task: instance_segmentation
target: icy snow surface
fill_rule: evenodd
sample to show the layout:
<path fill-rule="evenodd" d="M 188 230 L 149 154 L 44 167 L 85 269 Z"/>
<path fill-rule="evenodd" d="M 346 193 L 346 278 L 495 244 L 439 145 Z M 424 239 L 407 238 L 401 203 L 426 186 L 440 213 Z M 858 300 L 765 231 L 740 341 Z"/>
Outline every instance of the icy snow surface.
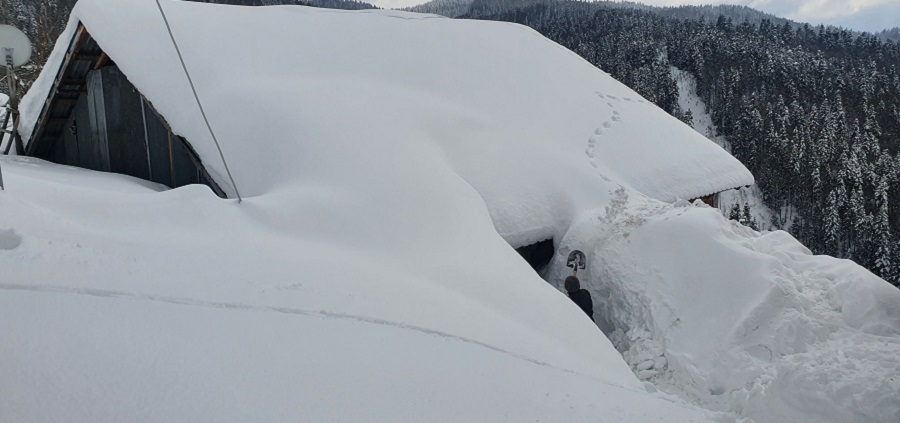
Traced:
<path fill-rule="evenodd" d="M 751 417 L 760 421 L 815 421 L 826 406 L 852 402 L 845 413 L 872 418 L 897 415 L 886 374 L 896 373 L 897 303 L 885 283 L 847 262 L 807 257 L 783 232 L 761 236 L 733 226 L 707 209 L 659 203 L 753 182 L 750 174 L 726 152 L 571 53 L 522 26 L 386 11 L 349 12 L 296 7 L 246 8 L 163 1 L 245 202 L 220 199 L 199 185 L 172 190 L 135 179 L 53 165 L 38 160 L 0 158 L 9 189 L 0 200 L 0 420 L 23 421 L 360 421 L 706 421 Z M 78 18 L 143 94 L 196 149 L 220 182 L 224 171 L 193 102 L 154 2 L 131 0 L 81 0 L 50 61 L 58 64 Z M 569 299 L 538 277 L 511 248 L 550 237 L 560 243 L 559 256 L 576 247 L 591 253 L 585 284 L 594 290 L 598 316 L 627 360 Z M 798 352 L 821 337 L 848 345 L 857 372 L 842 371 L 839 386 L 829 390 L 832 373 L 818 373 L 812 363 L 840 362 L 836 347 Z M 30 131 L 54 73 L 46 71 L 23 101 L 25 135 Z M 807 287 L 811 280 L 831 295 L 827 304 L 771 294 L 779 284 Z M 746 356 L 758 359 L 761 344 L 790 358 L 737 369 L 747 341 Z M 810 324 L 766 320 L 765 310 L 795 310 Z M 636 378 L 632 368 L 642 377 L 720 414 L 688 406 Z M 554 284 L 565 274 L 558 257 L 550 271 Z M 758 309 L 762 330 L 751 330 L 750 317 Z M 724 396 L 745 395 L 722 406 L 715 400 Z M 751 338 L 776 333 L 778 342 Z M 788 342 L 795 327 L 800 341 Z"/>

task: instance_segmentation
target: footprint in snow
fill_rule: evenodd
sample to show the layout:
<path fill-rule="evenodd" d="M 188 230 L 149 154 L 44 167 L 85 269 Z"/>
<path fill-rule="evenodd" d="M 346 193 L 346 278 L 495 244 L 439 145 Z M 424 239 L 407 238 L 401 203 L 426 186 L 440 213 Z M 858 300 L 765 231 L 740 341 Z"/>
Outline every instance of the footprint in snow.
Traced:
<path fill-rule="evenodd" d="M 599 138 L 597 136 L 593 136 L 588 140 L 588 145 L 584 153 L 591 159 L 591 163 L 594 167 L 598 167 L 597 166 L 593 159 L 597 157 L 595 153 L 596 149 L 596 145 L 599 141 Z"/>
<path fill-rule="evenodd" d="M 594 131 L 595 135 L 602 135 L 603 133 L 603 128 L 598 128 Z M 593 137 L 592 140 L 593 142 Z"/>
<path fill-rule="evenodd" d="M 16 248 L 21 244 L 22 238 L 19 234 L 16 233 L 14 229 L 10 228 L 11 229 L 0 229 L 0 250 L 12 250 Z"/>
<path fill-rule="evenodd" d="M 610 128 L 612 126 L 612 122 L 608 121 L 607 121 L 602 124 L 602 126 L 605 128 Z"/>
<path fill-rule="evenodd" d="M 608 102 L 606 104 L 610 107 L 614 107 L 612 103 Z"/>

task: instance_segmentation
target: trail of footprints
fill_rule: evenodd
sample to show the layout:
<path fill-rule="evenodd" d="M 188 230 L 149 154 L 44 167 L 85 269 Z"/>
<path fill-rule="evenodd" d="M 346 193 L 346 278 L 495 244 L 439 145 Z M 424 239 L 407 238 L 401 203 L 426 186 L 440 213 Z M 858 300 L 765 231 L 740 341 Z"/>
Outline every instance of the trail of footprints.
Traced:
<path fill-rule="evenodd" d="M 596 168 L 599 167 L 597 147 L 601 137 L 607 129 L 622 121 L 620 114 L 615 108 L 614 102 L 628 102 L 647 103 L 642 99 L 633 99 L 629 97 L 620 98 L 615 96 L 605 94 L 599 91 L 594 93 L 602 99 L 607 99 L 606 105 L 612 109 L 612 116 L 601 124 L 602 125 L 594 130 L 594 135 L 589 138 L 586 154 L 590 160 L 592 166 Z M 608 180 L 605 176 L 603 179 Z"/>

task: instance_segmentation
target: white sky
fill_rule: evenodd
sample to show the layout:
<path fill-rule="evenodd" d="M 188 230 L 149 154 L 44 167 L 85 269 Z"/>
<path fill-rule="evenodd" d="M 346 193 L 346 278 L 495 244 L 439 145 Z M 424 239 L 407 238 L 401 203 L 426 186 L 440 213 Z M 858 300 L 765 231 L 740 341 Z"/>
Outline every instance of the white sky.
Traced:
<path fill-rule="evenodd" d="M 900 0 L 732 0 L 728 1 L 706 0 L 641 0 L 642 3 L 657 6 L 693 5 L 712 4 L 734 4 L 745 5 L 781 17 L 785 17 L 800 22 L 808 22 L 812 24 L 826 24 L 837 25 L 861 31 L 875 31 L 900 26 Z M 404 7 L 423 3 L 428 0 L 370 0 L 370 2 L 381 7 L 393 8 Z"/>

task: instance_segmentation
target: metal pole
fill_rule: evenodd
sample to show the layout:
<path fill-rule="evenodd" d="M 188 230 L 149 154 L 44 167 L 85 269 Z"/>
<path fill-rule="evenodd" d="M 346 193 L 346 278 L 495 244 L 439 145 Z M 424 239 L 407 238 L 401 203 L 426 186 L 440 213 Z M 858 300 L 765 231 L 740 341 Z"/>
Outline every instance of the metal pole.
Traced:
<path fill-rule="evenodd" d="M 10 97 L 6 107 L 7 109 L 7 114 L 1 134 L 5 134 L 6 130 L 6 124 L 16 105 L 15 100 L 16 96 L 15 85 L 15 78 L 13 72 L 13 48 L 3 48 L 4 52 L 7 76 L 9 87 L 9 93 Z M 13 142 L 15 138 L 16 125 L 14 122 L 12 131 L 9 138 L 9 143 Z M 0 169 L 0 190 L 5 190 L 5 186 L 2 177 L 2 169 Z"/>
<path fill-rule="evenodd" d="M 17 132 L 18 126 L 20 119 L 18 107 L 18 89 L 17 78 L 14 71 L 13 62 L 13 49 L 7 48 L 5 50 L 7 68 L 7 72 L 9 87 L 10 99 L 7 106 L 8 112 L 11 116 L 12 127 L 11 138 L 10 142 L 15 142 L 16 150 L 16 154 L 20 155 L 24 154 L 24 147 L 20 138 Z"/>
<path fill-rule="evenodd" d="M 159 0 L 155 0 L 169 35 L 177 54 L 192 91 L 202 117 L 217 148 L 225 169 L 226 173 L 229 178 L 238 199 L 238 203 L 242 203 L 242 197 L 237 187 L 234 179 L 226 161 L 223 152 L 203 107 L 193 81 L 184 61 L 183 57 L 176 41 L 169 22 Z"/>
<path fill-rule="evenodd" d="M 7 132 L 6 128 L 12 114 L 7 110 L 4 120 L 2 124 L 0 124 L 0 144 L 2 144 L 2 141 L 5 136 Z M 10 131 L 10 141 L 5 148 L 3 154 L 5 155 L 9 153 L 10 147 L 12 143 L 12 137 Z M 3 106 L 6 108 L 6 105 Z"/>

